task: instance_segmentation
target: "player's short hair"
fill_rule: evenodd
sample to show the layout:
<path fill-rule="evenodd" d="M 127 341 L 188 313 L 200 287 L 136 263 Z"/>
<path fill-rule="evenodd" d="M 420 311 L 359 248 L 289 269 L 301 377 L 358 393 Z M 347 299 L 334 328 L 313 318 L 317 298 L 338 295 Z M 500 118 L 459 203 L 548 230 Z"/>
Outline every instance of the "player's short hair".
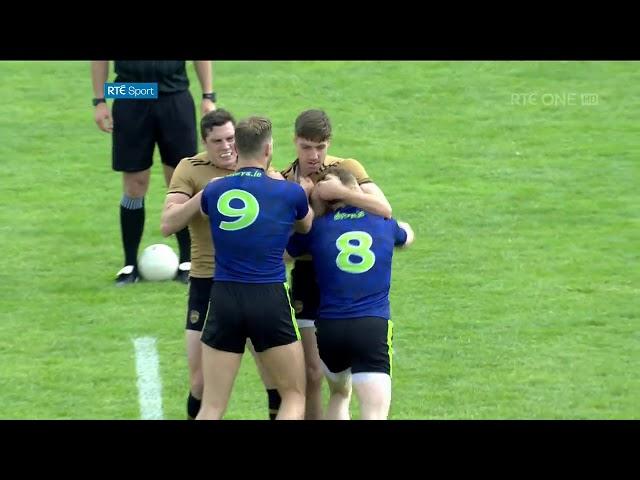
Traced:
<path fill-rule="evenodd" d="M 214 127 L 219 127 L 224 125 L 230 121 L 235 127 L 235 119 L 231 113 L 223 109 L 217 109 L 209 112 L 203 116 L 200 122 L 200 130 L 202 139 L 205 140 L 207 136 Z"/>
<path fill-rule="evenodd" d="M 303 111 L 298 117 L 295 122 L 295 136 L 311 141 L 318 142 L 323 142 L 328 140 L 331 138 L 332 130 L 331 123 L 325 111 L 314 109 Z"/>
<path fill-rule="evenodd" d="M 270 141 L 272 134 L 272 123 L 268 118 L 264 117 L 253 116 L 242 120 L 236 125 L 235 136 L 235 144 L 239 155 L 246 156 L 252 156 L 260 152 L 261 148 Z"/>
<path fill-rule="evenodd" d="M 358 185 L 358 182 L 355 176 L 349 171 L 344 168 L 337 166 L 330 166 L 319 175 L 318 181 L 324 180 L 327 175 L 332 174 L 338 177 L 342 184 L 348 187 Z"/>

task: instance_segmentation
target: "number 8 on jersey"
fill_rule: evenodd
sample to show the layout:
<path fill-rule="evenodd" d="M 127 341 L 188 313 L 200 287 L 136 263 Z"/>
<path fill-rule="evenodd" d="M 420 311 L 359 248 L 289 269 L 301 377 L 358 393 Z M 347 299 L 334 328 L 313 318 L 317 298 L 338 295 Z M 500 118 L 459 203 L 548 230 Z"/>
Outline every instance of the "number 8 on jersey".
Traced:
<path fill-rule="evenodd" d="M 336 241 L 336 246 L 339 251 L 336 261 L 337 267 L 344 272 L 356 274 L 364 273 L 371 269 L 375 263 L 375 256 L 374 252 L 370 250 L 373 242 L 371 235 L 363 231 L 350 231 L 339 236 Z M 359 257 L 363 260 L 359 262 L 353 262 L 350 257 L 352 254 Z M 357 245 L 350 243 L 352 241 L 356 241 Z"/>

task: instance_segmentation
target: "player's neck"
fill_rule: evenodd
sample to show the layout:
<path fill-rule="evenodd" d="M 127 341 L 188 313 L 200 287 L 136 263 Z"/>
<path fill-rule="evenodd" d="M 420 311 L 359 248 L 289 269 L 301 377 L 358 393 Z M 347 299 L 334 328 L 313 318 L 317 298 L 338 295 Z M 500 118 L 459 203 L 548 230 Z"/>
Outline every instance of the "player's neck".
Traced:
<path fill-rule="evenodd" d="M 262 169 L 266 171 L 267 167 L 264 160 L 260 159 L 252 158 L 246 158 L 238 157 L 237 164 L 237 170 L 244 168 L 258 168 Z"/>

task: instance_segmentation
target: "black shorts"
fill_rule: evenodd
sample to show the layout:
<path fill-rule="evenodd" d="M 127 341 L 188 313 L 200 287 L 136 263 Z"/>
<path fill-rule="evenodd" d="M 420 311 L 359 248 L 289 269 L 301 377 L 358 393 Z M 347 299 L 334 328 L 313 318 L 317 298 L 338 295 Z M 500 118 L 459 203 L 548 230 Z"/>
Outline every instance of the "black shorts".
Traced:
<path fill-rule="evenodd" d="M 229 352 L 243 353 L 247 337 L 251 339 L 256 352 L 260 352 L 273 347 L 289 344 L 301 339 L 289 297 L 287 283 L 252 284 L 220 281 L 215 281 L 212 286 L 209 308 L 201 340 L 210 347 Z"/>
<path fill-rule="evenodd" d="M 385 373 L 391 375 L 392 371 L 392 346 L 393 322 L 380 317 L 360 317 L 362 318 L 339 319 L 317 319 L 316 324 L 316 334 L 320 358 L 332 373 L 338 373 L 351 368 L 351 373 Z"/>
<path fill-rule="evenodd" d="M 318 284 L 316 280 L 315 271 L 312 260 L 297 260 L 291 272 L 291 293 L 294 310 L 297 319 L 315 320 L 317 317 L 320 297 Z"/>
<path fill-rule="evenodd" d="M 175 168 L 182 158 L 194 156 L 197 152 L 197 135 L 195 105 L 189 90 L 172 94 L 160 94 L 157 100 L 138 100 L 118 99 L 113 102 L 112 114 L 113 118 L 112 147 L 112 166 L 115 171 L 132 172 L 142 171 L 152 167 L 154 147 L 157 142 L 163 163 Z"/>
<path fill-rule="evenodd" d="M 211 294 L 212 278 L 198 278 L 190 277 L 189 285 L 188 304 L 186 322 L 186 330 L 202 331 L 205 321 Z"/>

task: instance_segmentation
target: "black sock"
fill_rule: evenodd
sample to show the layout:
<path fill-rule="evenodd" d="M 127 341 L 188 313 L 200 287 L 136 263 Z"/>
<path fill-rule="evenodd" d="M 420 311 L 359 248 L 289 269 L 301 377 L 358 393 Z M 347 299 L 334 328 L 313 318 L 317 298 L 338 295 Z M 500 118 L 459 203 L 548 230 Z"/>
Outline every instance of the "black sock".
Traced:
<path fill-rule="evenodd" d="M 120 212 L 121 234 L 125 257 L 125 265 L 132 265 L 137 266 L 137 256 L 139 247 L 144 229 L 145 217 L 144 198 L 131 198 L 124 195 L 121 201 Z"/>
<path fill-rule="evenodd" d="M 268 400 L 269 416 L 270 420 L 275 420 L 276 417 L 281 404 L 281 397 L 276 389 L 267 389 Z"/>
<path fill-rule="evenodd" d="M 187 227 L 175 233 L 176 238 L 178 243 L 179 251 L 179 263 L 190 262 L 191 258 L 190 254 L 191 242 L 188 227 Z"/>
<path fill-rule="evenodd" d="M 201 400 L 194 397 L 190 391 L 189 393 L 187 404 L 187 411 L 189 420 L 194 420 L 199 412 L 201 405 Z"/>

